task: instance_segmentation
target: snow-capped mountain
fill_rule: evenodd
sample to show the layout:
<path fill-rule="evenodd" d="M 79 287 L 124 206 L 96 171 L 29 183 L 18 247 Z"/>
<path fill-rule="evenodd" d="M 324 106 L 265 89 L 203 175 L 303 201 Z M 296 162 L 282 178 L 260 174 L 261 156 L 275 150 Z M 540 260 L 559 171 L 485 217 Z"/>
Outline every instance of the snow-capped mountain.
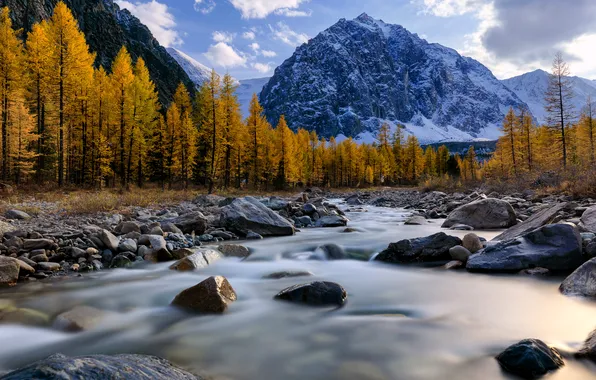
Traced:
<path fill-rule="evenodd" d="M 239 85 L 236 91 L 241 108 L 241 112 L 245 118 L 248 117 L 249 113 L 250 102 L 254 93 L 258 96 L 270 79 L 270 77 L 265 78 L 260 78 L 241 80 L 239 81 Z"/>
<path fill-rule="evenodd" d="M 519 76 L 508 79 L 502 81 L 507 87 L 517 94 L 519 98 L 527 104 L 530 110 L 540 124 L 545 123 L 547 115 L 545 109 L 545 94 L 547 90 L 549 81 L 549 73 L 542 70 L 537 70 Z M 588 96 L 592 97 L 593 101 L 596 101 L 596 81 L 575 76 L 569 78 L 571 82 L 574 92 L 574 96 L 571 102 L 578 115 L 586 105 Z"/>
<path fill-rule="evenodd" d="M 293 56 L 282 64 L 260 94 L 260 99 L 270 122 L 275 123 L 283 113 L 293 128 L 304 127 L 325 136 L 359 136 L 363 141 L 372 138 L 383 121 L 393 126 L 399 123 L 406 126 L 407 132 L 415 134 L 422 142 L 455 141 L 498 138 L 501 121 L 510 106 L 517 107 L 524 104 L 515 94 L 494 77 L 490 70 L 475 60 L 459 55 L 455 50 L 428 42 L 398 25 L 390 25 L 364 14 L 353 20 L 342 20 L 297 49 Z"/>
<path fill-rule="evenodd" d="M 166 49 L 168 52 L 178 63 L 188 75 L 192 82 L 198 87 L 199 87 L 205 82 L 209 80 L 211 75 L 211 69 L 196 60 L 185 53 L 175 48 L 170 47 Z"/>

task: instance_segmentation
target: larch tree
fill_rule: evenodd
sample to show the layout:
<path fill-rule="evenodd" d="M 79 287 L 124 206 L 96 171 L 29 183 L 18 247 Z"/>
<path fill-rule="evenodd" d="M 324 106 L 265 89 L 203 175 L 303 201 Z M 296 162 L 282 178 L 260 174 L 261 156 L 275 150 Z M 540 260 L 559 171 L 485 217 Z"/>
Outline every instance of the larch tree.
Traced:
<path fill-rule="evenodd" d="M 517 146 L 517 138 L 516 134 L 517 130 L 517 117 L 512 107 L 511 107 L 505 117 L 502 128 L 503 136 L 502 138 L 507 141 L 507 145 L 511 160 L 511 166 L 514 174 L 516 177 L 518 173 L 517 168 L 516 156 Z"/>
<path fill-rule="evenodd" d="M 585 154 L 587 159 L 586 161 L 593 165 L 595 158 L 595 143 L 596 123 L 594 119 L 595 115 L 595 107 L 591 97 L 589 95 L 580 118 L 579 124 L 580 132 L 579 130 L 582 150 L 588 154 Z"/>
<path fill-rule="evenodd" d="M 242 124 L 242 120 L 239 103 L 235 94 L 237 86 L 234 84 L 234 80 L 229 74 L 225 74 L 223 80 L 220 98 L 220 104 L 222 108 L 222 132 L 223 160 L 224 186 L 227 189 L 230 185 L 232 180 L 234 167 L 233 162 L 237 154 L 240 150 L 240 145 L 241 132 L 244 128 Z"/>
<path fill-rule="evenodd" d="M 277 174 L 278 188 L 285 189 L 289 182 L 293 182 L 295 169 L 294 162 L 295 158 L 294 143 L 294 137 L 293 133 L 288 126 L 284 115 L 282 115 L 275 130 L 276 156 L 277 156 L 276 160 L 278 164 Z"/>
<path fill-rule="evenodd" d="M 528 171 L 531 172 L 533 168 L 533 146 L 535 138 L 535 128 L 532 116 L 526 107 L 521 107 L 517 121 L 518 125 L 517 129 L 519 133 L 521 142 L 521 151 L 524 156 Z"/>
<path fill-rule="evenodd" d="M 27 178 L 33 173 L 34 169 L 36 154 L 31 145 L 37 139 L 34 128 L 34 122 L 25 105 L 24 100 L 20 99 L 11 104 L 11 119 L 10 126 L 12 137 L 11 142 L 13 146 L 11 152 L 14 180 L 18 186 L 22 181 Z"/>
<path fill-rule="evenodd" d="M 565 62 L 560 52 L 556 54 L 553 62 L 552 71 L 549 77 L 549 83 L 545 98 L 546 104 L 545 109 L 548 115 L 547 119 L 547 123 L 550 127 L 559 131 L 559 143 L 561 148 L 562 164 L 565 169 L 567 165 L 567 140 L 565 135 L 567 126 L 573 122 L 575 117 L 572 103 L 573 95 L 573 86 L 569 79 L 570 73 L 569 65 Z"/>
<path fill-rule="evenodd" d="M 249 108 L 249 115 L 246 121 L 249 136 L 249 140 L 247 144 L 251 159 L 249 181 L 254 188 L 258 188 L 259 184 L 262 180 L 261 173 L 262 175 L 263 157 L 263 140 L 267 129 L 270 128 L 268 123 L 263 115 L 264 110 L 260 104 L 257 95 L 253 93 Z"/>
<path fill-rule="evenodd" d="M 405 171 L 407 179 L 414 182 L 418 180 L 421 173 L 424 167 L 423 155 L 423 151 L 419 143 L 417 138 L 413 135 L 409 135 L 406 142 L 405 151 Z"/>

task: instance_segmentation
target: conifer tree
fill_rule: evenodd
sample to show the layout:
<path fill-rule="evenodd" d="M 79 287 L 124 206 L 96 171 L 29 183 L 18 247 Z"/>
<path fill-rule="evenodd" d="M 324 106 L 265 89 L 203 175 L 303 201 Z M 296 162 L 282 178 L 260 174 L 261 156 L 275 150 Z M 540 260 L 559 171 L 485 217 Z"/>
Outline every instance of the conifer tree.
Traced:
<path fill-rule="evenodd" d="M 517 122 L 517 117 L 512 107 L 511 106 L 503 122 L 503 129 L 502 127 L 503 135 L 503 139 L 507 141 L 508 150 L 511 158 L 511 166 L 513 170 L 514 175 L 517 176 L 517 164 L 516 160 L 517 142 L 516 130 Z"/>
<path fill-rule="evenodd" d="M 275 138 L 276 146 L 276 160 L 278 163 L 277 177 L 278 181 L 277 185 L 279 189 L 284 189 L 288 183 L 293 181 L 294 169 L 294 162 L 295 156 L 294 147 L 293 134 L 287 125 L 284 115 L 282 115 L 275 130 L 276 140 Z"/>
<path fill-rule="evenodd" d="M 229 187 L 233 178 L 232 172 L 234 168 L 233 161 L 239 151 L 241 146 L 240 140 L 242 137 L 240 132 L 244 129 L 242 123 L 239 103 L 235 94 L 236 86 L 232 77 L 227 73 L 223 79 L 221 90 L 220 102 L 222 109 L 223 125 L 222 134 L 223 162 L 224 184 L 225 189 Z"/>
<path fill-rule="evenodd" d="M 261 180 L 262 180 L 261 175 L 263 157 L 263 153 L 262 153 L 264 137 L 268 128 L 271 128 L 263 115 L 263 109 L 259 103 L 257 95 L 254 93 L 250 103 L 249 112 L 249 116 L 246 122 L 248 130 L 249 136 L 248 146 L 250 151 L 251 161 L 251 168 L 249 178 L 249 182 L 256 188 L 258 187 Z"/>
<path fill-rule="evenodd" d="M 31 145 L 37 138 L 34 131 L 34 121 L 26 108 L 23 100 L 19 99 L 12 104 L 10 112 L 11 113 L 10 124 L 11 133 L 12 137 L 11 142 L 13 146 L 11 150 L 11 154 L 14 178 L 15 183 L 19 185 L 23 179 L 28 178 L 33 172 L 35 162 L 36 154 Z"/>

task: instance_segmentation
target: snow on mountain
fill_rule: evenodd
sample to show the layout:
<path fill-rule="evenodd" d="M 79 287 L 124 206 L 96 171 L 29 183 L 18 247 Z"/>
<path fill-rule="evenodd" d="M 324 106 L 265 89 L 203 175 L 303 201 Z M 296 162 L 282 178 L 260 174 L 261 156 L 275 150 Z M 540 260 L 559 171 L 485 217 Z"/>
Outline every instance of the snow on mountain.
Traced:
<path fill-rule="evenodd" d="M 270 79 L 270 76 L 265 78 L 260 78 L 241 80 L 239 81 L 239 85 L 236 91 L 241 108 L 241 112 L 245 118 L 249 116 L 249 110 L 250 102 L 252 98 L 253 94 L 259 94 Z"/>
<path fill-rule="evenodd" d="M 181 51 L 177 49 L 171 47 L 166 49 L 169 54 L 173 57 L 188 75 L 192 82 L 198 87 L 199 87 L 206 81 L 210 79 L 211 73 L 211 69 L 197 61 L 193 58 Z"/>
<path fill-rule="evenodd" d="M 260 101 L 270 122 L 275 124 L 283 113 L 292 128 L 304 127 L 326 137 L 339 135 L 357 137 L 362 141 L 373 139 L 382 122 L 388 122 L 394 129 L 397 124 L 405 125 L 407 133 L 415 134 L 423 143 L 494 138 L 498 136 L 502 120 L 509 107 L 519 107 L 524 103 L 484 66 L 473 59 L 460 56 L 455 50 L 436 44 L 431 44 L 400 26 L 387 24 L 363 14 L 354 20 L 342 20 L 297 49 L 293 56 L 282 64 L 260 94 Z"/>
<path fill-rule="evenodd" d="M 537 70 L 519 76 L 508 79 L 502 81 L 509 89 L 516 93 L 518 97 L 526 103 L 538 122 L 542 124 L 546 122 L 547 114 L 545 110 L 545 94 L 547 90 L 549 81 L 549 73 L 542 70 Z M 588 96 L 591 96 L 594 101 L 596 101 L 596 81 L 574 76 L 569 78 L 571 82 L 574 92 L 574 96 L 571 103 L 575 109 L 576 113 L 580 113 L 586 104 Z"/>

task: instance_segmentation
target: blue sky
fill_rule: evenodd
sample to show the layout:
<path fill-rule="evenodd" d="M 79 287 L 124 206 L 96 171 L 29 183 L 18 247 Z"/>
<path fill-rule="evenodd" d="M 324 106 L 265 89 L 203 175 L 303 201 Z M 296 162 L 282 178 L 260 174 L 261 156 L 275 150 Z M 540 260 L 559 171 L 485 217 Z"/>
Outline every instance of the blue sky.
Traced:
<path fill-rule="evenodd" d="M 238 79 L 243 79 L 270 76 L 276 66 L 292 55 L 296 47 L 313 37 L 342 18 L 352 19 L 364 12 L 388 23 L 399 24 L 431 42 L 436 42 L 452 48 L 485 64 L 501 79 L 540 68 L 549 70 L 553 54 L 558 50 L 567 55 L 573 73 L 596 79 L 596 0 L 575 0 L 571 2 L 560 0 L 115 0 L 120 6 L 128 9 L 147 25 L 162 45 L 178 48 L 200 62 L 221 72 L 228 72 Z"/>

